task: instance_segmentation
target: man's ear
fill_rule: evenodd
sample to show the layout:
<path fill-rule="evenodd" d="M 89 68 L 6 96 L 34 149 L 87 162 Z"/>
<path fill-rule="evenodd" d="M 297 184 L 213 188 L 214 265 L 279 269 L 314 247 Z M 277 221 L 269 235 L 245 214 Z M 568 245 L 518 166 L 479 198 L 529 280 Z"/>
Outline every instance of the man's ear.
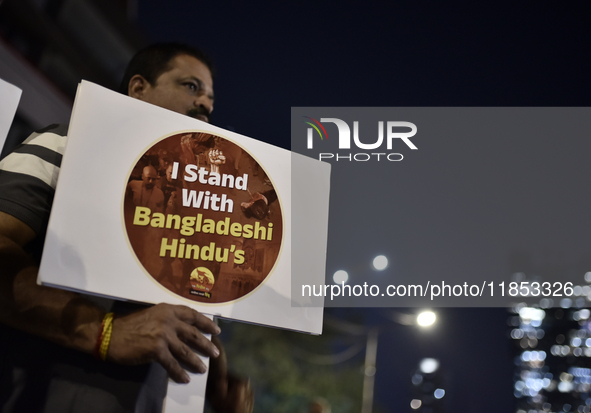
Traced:
<path fill-rule="evenodd" d="M 144 97 L 146 90 L 150 85 L 148 81 L 142 76 L 136 73 L 130 80 L 128 86 L 128 94 L 129 96 L 137 99 L 144 100 Z"/>

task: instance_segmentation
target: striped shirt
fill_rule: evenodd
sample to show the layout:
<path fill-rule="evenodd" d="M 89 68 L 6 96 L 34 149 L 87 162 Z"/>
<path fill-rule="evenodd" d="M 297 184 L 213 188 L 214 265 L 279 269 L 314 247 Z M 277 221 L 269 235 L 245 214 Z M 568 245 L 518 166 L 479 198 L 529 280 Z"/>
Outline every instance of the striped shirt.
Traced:
<path fill-rule="evenodd" d="M 160 365 L 154 363 L 131 367 L 102 362 L 82 353 L 58 345 L 0 324 L 0 408 L 3 413 L 29 412 L 34 413 L 58 412 L 113 413 L 160 413 L 166 390 L 167 377 L 166 372 Z M 63 155 L 67 140 L 67 125 L 53 125 L 34 133 L 10 154 L 0 161 L 0 210 L 17 218 L 32 228 L 38 235 L 28 249 L 39 260 L 41 253 Z M 117 302 L 113 311 L 124 313 L 139 307 Z"/>
<path fill-rule="evenodd" d="M 67 140 L 67 125 L 52 125 L 42 130 L 34 133 L 10 154 L 0 161 L 0 210 L 14 216 L 28 225 L 40 236 L 44 234 L 46 230 L 62 158 Z"/>

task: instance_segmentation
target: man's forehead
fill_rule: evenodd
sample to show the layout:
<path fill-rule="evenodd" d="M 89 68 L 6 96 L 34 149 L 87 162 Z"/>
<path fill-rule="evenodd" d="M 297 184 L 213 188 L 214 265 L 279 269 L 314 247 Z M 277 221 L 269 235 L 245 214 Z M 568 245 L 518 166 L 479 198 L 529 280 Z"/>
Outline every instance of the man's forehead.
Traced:
<path fill-rule="evenodd" d="M 185 54 L 179 54 L 172 58 L 167 67 L 167 70 L 162 74 L 169 72 L 175 72 L 176 74 L 188 76 L 193 76 L 203 81 L 208 81 L 212 84 L 213 82 L 211 72 L 205 63 L 195 57 Z"/>

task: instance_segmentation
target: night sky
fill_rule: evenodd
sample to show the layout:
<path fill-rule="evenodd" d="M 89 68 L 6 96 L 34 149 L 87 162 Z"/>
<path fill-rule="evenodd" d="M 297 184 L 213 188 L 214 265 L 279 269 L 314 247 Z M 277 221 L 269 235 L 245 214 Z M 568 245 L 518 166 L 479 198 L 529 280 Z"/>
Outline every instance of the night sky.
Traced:
<path fill-rule="evenodd" d="M 140 0 L 138 20 L 152 41 L 182 41 L 201 47 L 213 58 L 217 71 L 215 82 L 216 103 L 212 121 L 215 125 L 286 148 L 290 147 L 290 107 L 301 106 L 591 106 L 591 71 L 589 23 L 591 16 L 591 5 L 572 2 L 425 2 L 398 2 L 388 5 L 371 2 L 242 2 L 234 4 L 171 0 L 164 2 Z M 510 343 L 506 337 L 508 312 L 504 309 L 443 309 L 437 330 L 427 333 L 403 326 L 395 326 L 380 336 L 376 382 L 376 400 L 391 411 L 407 411 L 410 376 L 422 356 L 438 357 L 450 378 L 448 411 L 469 412 L 503 412 L 512 410 L 511 356 Z M 375 255 L 375 241 L 359 252 L 359 261 Z M 329 245 L 329 271 L 338 264 L 338 253 L 331 254 Z M 382 310 L 368 310 L 367 320 L 378 320 Z"/>

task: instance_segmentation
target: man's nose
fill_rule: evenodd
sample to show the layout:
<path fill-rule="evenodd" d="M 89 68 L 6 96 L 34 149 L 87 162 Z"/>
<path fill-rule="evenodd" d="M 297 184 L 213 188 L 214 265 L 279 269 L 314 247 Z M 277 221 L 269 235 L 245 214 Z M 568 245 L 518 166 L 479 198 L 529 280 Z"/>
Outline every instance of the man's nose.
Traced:
<path fill-rule="evenodd" d="M 206 110 L 209 115 L 213 110 L 214 106 L 213 105 L 213 100 L 211 99 L 206 95 L 201 95 L 197 97 L 196 98 L 194 103 L 196 107 L 200 107 Z"/>

